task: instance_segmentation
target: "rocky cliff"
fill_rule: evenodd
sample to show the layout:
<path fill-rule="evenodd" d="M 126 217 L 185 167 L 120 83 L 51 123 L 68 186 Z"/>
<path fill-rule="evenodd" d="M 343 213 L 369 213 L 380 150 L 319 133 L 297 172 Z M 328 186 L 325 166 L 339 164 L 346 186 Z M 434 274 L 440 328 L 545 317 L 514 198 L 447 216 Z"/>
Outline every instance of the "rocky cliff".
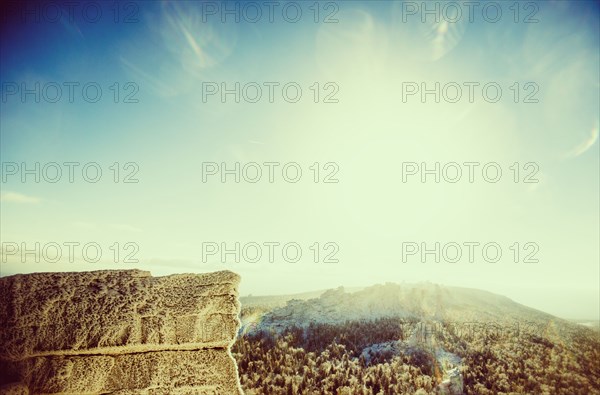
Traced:
<path fill-rule="evenodd" d="M 223 394 L 241 394 L 235 362 L 228 349 L 235 340 L 239 324 L 238 275 L 227 271 L 204 274 L 188 274 L 154 277 L 148 272 L 136 270 L 62 273 L 38 273 L 0 278 L 0 394 Z"/>

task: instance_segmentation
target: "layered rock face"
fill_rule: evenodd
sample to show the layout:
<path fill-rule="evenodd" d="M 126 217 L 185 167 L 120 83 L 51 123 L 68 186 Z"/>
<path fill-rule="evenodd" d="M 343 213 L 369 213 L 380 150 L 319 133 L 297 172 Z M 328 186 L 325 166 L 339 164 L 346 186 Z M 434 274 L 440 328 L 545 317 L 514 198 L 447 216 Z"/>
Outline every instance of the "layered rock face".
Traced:
<path fill-rule="evenodd" d="M 229 351 L 239 327 L 238 274 L 226 271 L 199 275 L 189 274 L 153 277 L 147 272 L 138 270 L 112 271 L 71 273 L 38 273 L 0 278 L 0 394 L 149 394 L 242 394 L 238 381 L 236 364 Z"/>

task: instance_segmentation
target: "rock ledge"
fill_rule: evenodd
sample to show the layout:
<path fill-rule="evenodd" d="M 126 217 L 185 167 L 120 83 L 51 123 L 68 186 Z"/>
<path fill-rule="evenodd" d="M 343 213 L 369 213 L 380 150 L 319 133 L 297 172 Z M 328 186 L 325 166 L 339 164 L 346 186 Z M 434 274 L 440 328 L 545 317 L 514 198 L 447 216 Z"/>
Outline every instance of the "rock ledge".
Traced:
<path fill-rule="evenodd" d="M 240 308 L 237 289 L 240 279 L 237 274 L 227 271 L 203 274 L 180 274 L 152 278 L 149 272 L 138 270 L 107 270 L 103 271 L 63 273 L 37 273 L 0 278 L 0 394 L 153 394 L 242 394 L 237 377 L 237 367 L 228 349 L 235 340 L 239 325 L 238 316 Z"/>

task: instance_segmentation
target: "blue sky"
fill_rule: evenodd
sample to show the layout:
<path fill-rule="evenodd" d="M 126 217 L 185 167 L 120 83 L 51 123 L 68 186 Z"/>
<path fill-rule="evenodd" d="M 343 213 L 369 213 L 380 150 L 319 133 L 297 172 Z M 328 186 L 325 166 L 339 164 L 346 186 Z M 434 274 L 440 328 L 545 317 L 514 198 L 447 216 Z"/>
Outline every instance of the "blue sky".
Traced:
<path fill-rule="evenodd" d="M 406 14 L 406 1 L 320 2 L 319 24 L 314 22 L 310 3 L 301 3 L 304 17 L 292 24 L 276 12 L 274 22 L 240 23 L 205 14 L 207 2 L 137 2 L 132 9 L 122 9 L 116 24 L 110 3 L 100 3 L 104 14 L 97 23 L 89 23 L 80 14 L 86 3 L 79 4 L 74 22 L 18 21 L 10 12 L 2 29 L 0 65 L 3 95 L 0 142 L 1 162 L 36 164 L 74 162 L 99 164 L 104 174 L 98 184 L 81 180 L 37 183 L 10 176 L 2 185 L 2 243 L 97 242 L 105 252 L 100 262 L 21 262 L 11 254 L 2 264 L 1 275 L 23 272 L 136 267 L 150 270 L 156 275 L 229 269 L 242 274 L 241 293 L 272 294 L 391 281 L 426 281 L 485 289 L 508 296 L 520 302 L 564 317 L 597 317 L 599 308 L 598 139 L 599 78 L 598 5 L 594 2 L 545 2 L 519 3 L 519 24 L 505 2 L 502 19 L 492 24 L 476 13 L 472 23 L 464 18 L 454 23 L 422 21 L 419 15 Z M 406 242 L 498 242 L 505 256 L 500 263 L 401 262 L 401 243 Z M 305 254 L 299 263 L 202 262 L 202 242 L 297 242 Z M 402 183 L 402 162 L 464 162 L 498 163 L 504 171 L 502 182 Z M 305 173 L 300 182 L 220 183 L 216 177 L 202 183 L 202 163 L 269 162 L 298 163 Z M 503 87 L 503 98 L 490 104 L 478 93 L 473 101 L 420 103 L 418 94 L 402 102 L 403 84 L 410 83 L 494 83 Z M 302 100 L 288 104 L 277 89 L 274 102 L 221 102 L 218 94 L 203 100 L 206 83 L 231 86 L 257 83 L 266 95 L 265 82 L 295 83 L 302 87 Z M 7 94 L 8 84 L 79 83 L 72 104 L 64 97 L 55 104 Z M 538 263 L 513 263 L 508 249 L 514 242 L 539 244 Z M 137 264 L 114 263 L 107 252 L 114 243 L 136 243 Z M 538 184 L 512 183 L 510 165 L 536 163 Z M 310 245 L 336 242 L 338 263 L 313 263 Z M 336 163 L 338 183 L 312 183 L 310 165 Z M 87 103 L 81 96 L 81 86 L 96 82 L 104 92 L 98 103 Z M 536 83 L 538 103 L 523 103 L 528 81 Z M 337 85 L 336 103 L 323 103 L 327 82 Z M 135 170 L 136 183 L 113 182 L 115 161 L 120 169 L 119 181 Z M 121 23 L 125 12 L 137 10 L 135 23 Z M 314 103 L 312 85 L 318 81 L 321 102 Z M 519 82 L 519 102 L 514 104 L 511 86 Z M 323 16 L 333 11 L 338 23 L 323 23 Z M 521 23 L 533 9 L 538 23 Z M 118 83 L 119 101 L 114 103 L 114 83 Z"/>

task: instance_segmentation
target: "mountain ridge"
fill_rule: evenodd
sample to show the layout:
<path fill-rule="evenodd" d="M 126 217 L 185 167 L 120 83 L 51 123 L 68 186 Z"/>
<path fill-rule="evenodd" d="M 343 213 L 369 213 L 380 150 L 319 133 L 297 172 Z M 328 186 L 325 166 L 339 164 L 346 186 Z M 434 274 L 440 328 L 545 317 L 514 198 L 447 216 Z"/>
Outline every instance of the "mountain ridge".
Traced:
<path fill-rule="evenodd" d="M 350 293 L 343 287 L 290 295 L 242 297 L 241 302 L 243 307 L 260 310 L 265 309 L 262 313 L 247 314 L 242 320 L 244 328 L 267 330 L 317 323 L 340 324 L 347 321 L 368 321 L 383 318 L 403 318 L 410 322 L 496 324 L 504 327 L 512 325 L 529 325 L 539 331 L 547 331 L 550 326 L 554 332 L 560 329 L 562 338 L 564 330 L 573 329 L 574 323 L 517 302 L 505 296 L 488 291 L 474 288 L 449 286 L 425 282 L 417 283 L 397 283 L 387 282 L 362 288 L 354 288 Z"/>

